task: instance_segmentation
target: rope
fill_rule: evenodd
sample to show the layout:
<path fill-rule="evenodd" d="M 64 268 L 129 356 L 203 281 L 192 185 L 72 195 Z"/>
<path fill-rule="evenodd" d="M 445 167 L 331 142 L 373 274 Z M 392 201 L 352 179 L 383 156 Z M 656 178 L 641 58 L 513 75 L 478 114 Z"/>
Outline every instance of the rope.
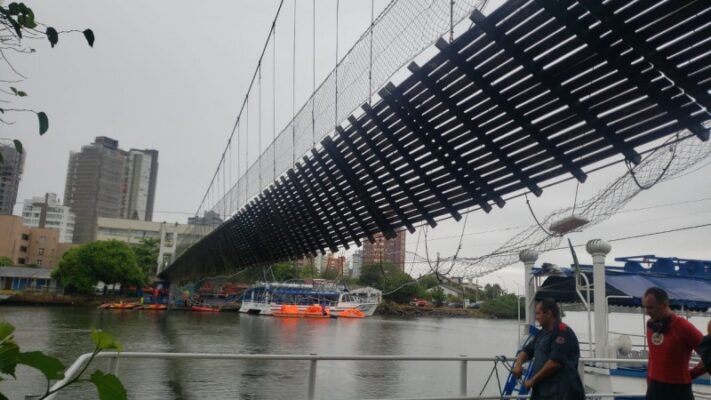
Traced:
<path fill-rule="evenodd" d="M 296 155 L 295 151 L 296 137 L 296 132 L 295 115 L 296 117 L 295 104 L 296 99 L 295 96 L 296 74 L 296 25 L 297 19 L 296 10 L 297 2 L 298 1 L 294 0 L 294 7 L 293 30 L 292 69 L 292 123 L 291 121 L 292 129 L 292 165 L 296 164 L 295 163 L 295 159 Z"/>
<path fill-rule="evenodd" d="M 452 43 L 454 39 L 453 40 L 454 32 L 454 8 L 455 0 L 451 0 L 450 3 L 450 31 L 449 42 Z"/>
<path fill-rule="evenodd" d="M 226 160 L 223 156 L 222 166 L 223 164 L 222 172 L 223 170 L 222 183 L 223 195 L 222 199 L 223 207 L 223 220 L 224 222 L 227 218 L 227 208 L 225 203 L 226 199 L 226 168 L 227 170 L 226 164 Z"/>
<path fill-rule="evenodd" d="M 274 147 L 274 152 L 276 152 L 276 64 L 276 28 L 273 32 L 272 49 L 273 56 L 272 81 L 272 125 L 273 131 L 272 144 Z M 276 180 L 276 157 L 272 157 L 273 165 L 273 174 L 272 178 Z"/>
<path fill-rule="evenodd" d="M 250 82 L 247 92 L 243 101 L 239 112 L 236 118 L 228 140 L 232 138 L 235 133 L 245 107 L 248 102 L 249 94 L 250 93 L 257 75 L 257 70 L 255 69 Z M 277 20 L 284 2 L 284 0 L 281 0 L 278 7 L 276 14 L 272 22 L 271 28 L 259 58 L 258 64 L 260 66 L 263 58 L 271 36 L 275 28 Z M 201 201 L 200 205 L 198 207 L 198 212 L 195 213 L 197 217 L 200 209 L 204 206 L 207 194 L 212 186 L 219 172 L 220 165 L 219 164 L 215 171 L 209 185 L 205 195 Z M 222 156 L 227 150 L 227 146 L 226 146 Z"/>
<path fill-rule="evenodd" d="M 668 162 L 661 172 L 653 182 L 647 185 L 642 185 L 637 178 L 634 168 L 630 164 L 629 160 L 625 160 L 625 164 L 635 184 L 642 190 L 646 190 L 650 189 L 660 182 L 661 180 L 666 174 L 673 162 L 676 156 L 676 151 L 677 147 L 675 143 L 672 146 L 672 154 Z M 678 140 L 678 133 L 677 138 Z"/>
<path fill-rule="evenodd" d="M 576 186 L 574 200 L 572 208 L 572 212 L 571 215 L 574 215 L 575 213 L 575 209 L 577 204 L 578 192 L 579 194 L 580 181 L 576 181 Z"/>
<path fill-rule="evenodd" d="M 372 77 L 373 55 L 373 40 L 374 18 L 374 0 L 371 0 L 371 20 L 369 32 L 369 65 L 368 76 L 369 88 L 368 95 L 369 93 L 368 102 L 370 104 L 372 104 Z"/>
<path fill-rule="evenodd" d="M 338 58 L 339 46 L 339 18 L 340 0 L 336 0 L 336 39 L 335 62 L 335 101 L 334 122 L 334 126 L 338 126 L 338 66 L 339 56 Z"/>
<path fill-rule="evenodd" d="M 295 160 L 303 155 L 310 143 L 315 147 L 322 137 L 333 132 L 334 125 L 344 117 L 341 112 L 350 111 L 367 101 L 372 101 L 379 86 L 386 81 L 403 65 L 426 49 L 435 38 L 446 34 L 452 26 L 468 16 L 472 10 L 483 4 L 484 0 L 458 0 L 453 10 L 447 7 L 451 0 L 437 0 L 442 6 L 434 6 L 430 3 L 391 0 L 376 17 L 375 12 L 375 2 L 371 0 L 371 29 L 367 29 L 349 50 L 340 58 L 340 4 L 337 4 L 338 39 L 335 66 L 320 85 L 316 80 L 316 1 L 312 0 L 312 44 L 313 48 L 312 81 L 313 93 L 301 108 L 295 106 L 295 80 L 292 76 L 292 119 L 277 132 L 273 112 L 273 135 L 272 146 L 264 146 L 263 153 L 248 162 L 250 166 L 259 163 L 252 168 L 245 168 L 244 173 L 236 177 L 234 185 L 238 187 L 228 191 L 226 195 L 232 197 L 228 202 L 232 212 L 241 208 L 250 197 L 258 192 L 258 167 L 262 174 L 262 187 L 271 184 L 270 176 L 275 178 L 293 166 Z M 264 46 L 271 40 L 275 50 L 277 18 Z M 247 92 L 253 98 L 258 73 L 257 69 Z M 208 209 L 219 206 L 203 200 L 199 209 Z M 297 3 L 294 7 L 297 31 L 299 27 Z M 292 43 L 292 56 L 297 59 L 295 44 Z M 238 114 L 243 116 L 246 106 L 246 101 Z M 292 63 L 292 75 L 296 73 L 296 63 Z M 272 176 L 263 167 L 271 166 Z M 262 67 L 265 59 L 260 57 Z M 250 188 L 245 188 L 248 180 Z M 382 28 L 375 31 L 376 25 Z"/>
<path fill-rule="evenodd" d="M 312 93 L 316 93 L 316 0 L 313 0 L 312 5 L 313 14 L 312 21 L 313 23 L 312 30 Z M 311 101 L 311 117 L 312 139 L 312 146 L 315 147 L 316 143 L 315 115 L 315 101 Z"/>
<path fill-rule="evenodd" d="M 261 65 L 259 66 L 258 91 L 259 96 L 258 109 L 258 153 L 262 153 L 262 70 Z M 258 160 L 259 162 L 259 184 L 260 188 L 263 187 L 262 182 L 261 156 Z"/>
<path fill-rule="evenodd" d="M 246 116 L 246 128 L 247 130 L 245 134 L 245 153 L 246 151 L 245 160 L 245 174 L 247 174 L 249 170 L 249 127 L 250 129 L 249 120 L 249 94 L 247 95 Z M 245 191 L 248 199 L 249 195 L 249 180 L 245 180 Z"/>
<path fill-rule="evenodd" d="M 530 213 L 540 230 L 547 234 L 548 236 L 553 237 L 559 237 L 559 235 L 556 235 L 551 233 L 540 223 L 533 210 L 529 200 L 526 193 L 525 195 L 524 195 L 524 196 Z"/>

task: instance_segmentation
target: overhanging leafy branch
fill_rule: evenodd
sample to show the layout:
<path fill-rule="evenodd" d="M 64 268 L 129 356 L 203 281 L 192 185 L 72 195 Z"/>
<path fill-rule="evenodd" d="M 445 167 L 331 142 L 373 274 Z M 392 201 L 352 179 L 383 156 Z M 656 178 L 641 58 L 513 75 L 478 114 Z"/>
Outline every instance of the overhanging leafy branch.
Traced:
<path fill-rule="evenodd" d="M 32 9 L 23 3 L 12 2 L 6 7 L 0 5 L 0 63 L 5 63 L 8 69 L 16 75 L 16 79 L 0 80 L 0 103 L 6 104 L 19 97 L 29 96 L 27 92 L 14 86 L 2 87 L 2 83 L 21 83 L 27 78 L 15 68 L 5 53 L 8 50 L 23 54 L 30 54 L 36 52 L 33 48 L 26 46 L 24 39 L 38 39 L 43 37 L 47 39 L 53 49 L 58 44 L 60 34 L 81 33 L 92 48 L 96 37 L 91 29 L 86 29 L 82 31 L 75 30 L 59 31 L 53 27 L 44 25 L 35 20 L 35 15 Z M 45 112 L 29 109 L 0 107 L 0 123 L 7 125 L 13 125 L 15 121 L 8 121 L 6 114 L 14 112 L 29 112 L 36 114 L 40 136 L 44 134 L 49 130 L 49 118 Z M 21 153 L 23 148 L 21 142 L 15 138 L 14 142 L 16 150 Z M 2 98 L 3 95 L 10 98 Z M 44 31 L 39 29 L 44 27 Z"/>

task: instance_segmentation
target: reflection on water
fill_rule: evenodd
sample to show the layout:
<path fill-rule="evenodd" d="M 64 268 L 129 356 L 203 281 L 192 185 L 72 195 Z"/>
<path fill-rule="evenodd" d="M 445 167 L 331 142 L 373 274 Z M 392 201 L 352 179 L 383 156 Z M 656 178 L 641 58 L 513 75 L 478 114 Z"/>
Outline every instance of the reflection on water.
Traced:
<path fill-rule="evenodd" d="M 374 354 L 405 355 L 467 355 L 488 356 L 514 352 L 517 330 L 515 322 L 468 319 L 395 319 L 374 317 L 361 320 L 301 319 L 263 317 L 232 313 L 208 313 L 113 310 L 73 307 L 0 307 L 0 317 L 17 326 L 16 338 L 23 350 L 38 349 L 59 358 L 68 366 L 81 354 L 92 350 L 89 329 L 95 326 L 115 335 L 124 346 L 125 351 L 277 354 L 362 355 Z M 120 360 L 120 376 L 132 399 L 193 399 L 216 398 L 262 399 L 305 398 L 307 388 L 308 361 L 136 360 Z M 368 362 L 322 361 L 318 364 L 316 398 L 366 398 L 445 396 L 458 394 L 459 365 L 455 362 Z M 29 370 L 20 370 L 20 380 L 0 383 L 0 391 L 9 394 L 11 399 L 22 399 L 24 394 L 42 392 L 43 379 Z M 491 369 L 491 365 L 469 365 L 470 393 L 475 394 Z M 92 386 L 73 388 L 57 398 L 74 400 L 97 398 Z M 106 361 L 101 360 L 96 366 L 106 369 Z"/>
<path fill-rule="evenodd" d="M 16 339 L 24 350 L 42 350 L 60 359 L 68 366 L 81 354 L 93 350 L 89 332 L 91 327 L 101 328 L 113 334 L 123 343 L 125 351 L 272 354 L 481 356 L 513 355 L 516 347 L 517 326 L 515 321 L 500 321 L 469 319 L 407 319 L 374 317 L 361 320 L 304 319 L 264 317 L 233 313 L 162 312 L 125 310 L 101 310 L 77 307 L 0 307 L 0 319 L 8 320 L 16 326 Z M 120 363 L 120 377 L 129 391 L 130 398 L 144 400 L 225 398 L 252 399 L 297 399 L 306 397 L 308 361 L 136 360 L 123 359 Z M 458 395 L 459 362 L 372 362 L 320 361 L 318 365 L 316 396 L 320 399 L 384 398 L 389 397 L 441 397 Z M 0 391 L 9 394 L 11 399 L 23 399 L 25 394 L 43 392 L 44 380 L 33 370 L 19 368 L 19 381 L 0 382 Z M 612 313 L 610 317 L 610 330 L 631 333 L 642 333 L 644 319 L 642 315 Z M 491 371 L 492 363 L 469 363 L 469 395 L 478 394 L 482 384 Z M 568 312 L 565 318 L 583 342 L 587 338 L 586 313 Z M 97 399 L 93 386 L 87 385 L 70 389 L 58 399 Z M 707 318 L 692 318 L 691 323 L 704 328 Z M 98 362 L 98 368 L 107 368 L 105 360 Z"/>

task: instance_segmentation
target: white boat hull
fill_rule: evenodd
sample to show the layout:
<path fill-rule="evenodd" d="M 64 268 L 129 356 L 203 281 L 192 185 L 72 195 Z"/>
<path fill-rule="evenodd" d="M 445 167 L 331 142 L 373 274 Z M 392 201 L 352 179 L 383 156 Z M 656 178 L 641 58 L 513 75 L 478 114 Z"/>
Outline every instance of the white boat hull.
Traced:
<path fill-rule="evenodd" d="M 622 398 L 624 394 L 639 393 L 645 393 L 647 386 L 646 376 L 643 371 L 632 371 L 624 369 L 614 368 L 612 369 L 586 366 L 584 373 L 584 383 L 591 391 L 599 393 L 619 393 Z M 697 400 L 711 399 L 711 377 L 705 375 L 694 381 L 693 390 Z"/>

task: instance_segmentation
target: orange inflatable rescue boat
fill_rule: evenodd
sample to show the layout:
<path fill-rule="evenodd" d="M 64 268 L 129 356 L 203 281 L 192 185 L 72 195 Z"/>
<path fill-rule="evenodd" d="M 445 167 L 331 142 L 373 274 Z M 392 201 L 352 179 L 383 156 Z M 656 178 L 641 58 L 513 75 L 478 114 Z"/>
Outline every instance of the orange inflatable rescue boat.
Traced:
<path fill-rule="evenodd" d="M 220 309 L 216 307 L 204 306 L 195 306 L 195 305 L 191 307 L 192 312 L 193 311 L 202 312 L 218 312 L 222 311 Z"/>
<path fill-rule="evenodd" d="M 306 308 L 304 313 L 304 317 L 309 318 L 330 318 L 331 314 L 329 308 L 323 306 L 319 304 L 315 304 Z"/>
<path fill-rule="evenodd" d="M 337 313 L 337 317 L 340 318 L 364 318 L 365 314 L 361 311 L 357 309 L 353 308 L 349 308 Z"/>
<path fill-rule="evenodd" d="M 299 310 L 297 305 L 291 304 L 283 304 L 278 311 L 272 313 L 273 316 L 278 317 L 303 317 L 304 313 Z"/>

